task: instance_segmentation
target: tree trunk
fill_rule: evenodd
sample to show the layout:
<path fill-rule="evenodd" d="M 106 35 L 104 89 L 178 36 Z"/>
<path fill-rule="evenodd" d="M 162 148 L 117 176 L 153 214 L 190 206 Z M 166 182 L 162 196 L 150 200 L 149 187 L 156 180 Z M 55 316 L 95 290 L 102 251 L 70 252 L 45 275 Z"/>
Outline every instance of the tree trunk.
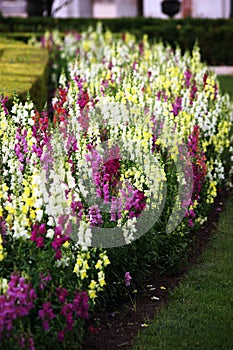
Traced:
<path fill-rule="evenodd" d="M 34 0 L 27 0 L 27 12 L 29 17 L 39 16 L 43 16 L 43 0 L 35 2 Z"/>
<path fill-rule="evenodd" d="M 52 12 L 53 0 L 46 0 L 45 3 L 46 16 L 49 17 L 53 16 L 52 15 Z"/>
<path fill-rule="evenodd" d="M 139 17 L 143 16 L 143 0 L 138 0 L 138 16 L 141 16 Z"/>

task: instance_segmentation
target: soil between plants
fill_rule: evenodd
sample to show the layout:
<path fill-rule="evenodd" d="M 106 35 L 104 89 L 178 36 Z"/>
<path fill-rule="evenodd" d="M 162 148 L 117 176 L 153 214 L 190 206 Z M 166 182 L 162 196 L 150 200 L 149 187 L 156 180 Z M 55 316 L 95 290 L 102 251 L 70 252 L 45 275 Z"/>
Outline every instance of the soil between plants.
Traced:
<path fill-rule="evenodd" d="M 201 254 L 216 230 L 219 214 L 223 207 L 225 200 L 229 195 L 229 191 L 225 189 L 219 193 L 211 210 L 208 215 L 208 219 L 200 230 L 196 233 L 192 243 L 189 248 L 188 257 L 184 262 L 181 270 L 178 274 L 170 275 L 162 275 L 157 271 L 151 271 L 151 274 L 143 281 L 142 285 L 137 287 L 137 291 L 134 304 L 130 300 L 118 306 L 109 306 L 104 312 L 96 313 L 88 320 L 82 350 L 122 350 L 131 349 L 134 341 L 139 331 L 146 327 L 155 316 L 157 312 L 169 302 L 169 297 L 170 293 L 179 283 L 184 278 L 185 274 L 194 264 L 198 263 Z"/>

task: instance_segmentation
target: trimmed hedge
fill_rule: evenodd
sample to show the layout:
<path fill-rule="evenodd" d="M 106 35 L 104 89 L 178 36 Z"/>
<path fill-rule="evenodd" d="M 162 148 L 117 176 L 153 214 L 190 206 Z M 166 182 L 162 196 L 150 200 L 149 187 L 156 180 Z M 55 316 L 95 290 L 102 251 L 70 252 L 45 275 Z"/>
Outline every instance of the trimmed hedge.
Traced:
<path fill-rule="evenodd" d="M 28 93 L 29 93 L 37 108 L 41 111 L 48 99 L 47 93 L 48 79 L 48 59 L 49 59 L 47 50 L 34 47 L 21 42 L 1 38 L 0 49 L 0 78 L 1 82 L 0 89 L 0 94 L 3 94 L 9 97 L 8 106 L 10 106 L 12 102 L 14 94 L 15 92 L 20 98 L 20 100 L 25 101 Z"/>
<path fill-rule="evenodd" d="M 191 51 L 197 40 L 201 50 L 202 60 L 211 65 L 233 65 L 233 50 L 230 50 L 229 43 L 233 42 L 233 19 L 194 19 L 190 18 L 186 19 L 165 19 L 137 17 L 139 18 L 128 18 L 106 19 L 101 20 L 105 29 L 107 28 L 114 32 L 128 31 L 139 37 L 147 33 L 151 40 L 161 40 L 165 43 L 167 43 L 173 47 L 179 45 L 183 51 L 187 50 Z M 39 38 L 47 29 L 51 30 L 56 28 L 60 31 L 65 32 L 71 30 L 81 31 L 87 29 L 91 24 L 94 28 L 99 19 L 71 18 L 64 19 L 40 17 L 32 18 L 0 18 L 0 32 L 4 33 L 8 36 L 27 41 L 31 33 L 36 33 Z"/>

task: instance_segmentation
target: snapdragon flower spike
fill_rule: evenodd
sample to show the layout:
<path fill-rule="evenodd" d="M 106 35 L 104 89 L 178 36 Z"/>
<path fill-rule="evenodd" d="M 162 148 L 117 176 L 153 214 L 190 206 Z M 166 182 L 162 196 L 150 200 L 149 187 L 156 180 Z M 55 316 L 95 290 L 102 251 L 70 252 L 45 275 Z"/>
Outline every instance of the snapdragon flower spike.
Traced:
<path fill-rule="evenodd" d="M 190 103 L 191 107 L 193 105 L 193 101 L 196 99 L 197 95 L 198 89 L 195 82 L 194 82 L 191 88 L 190 95 Z"/>
<path fill-rule="evenodd" d="M 100 207 L 99 209 L 98 205 L 94 205 L 94 206 L 89 207 L 88 212 L 91 225 L 92 226 L 98 226 L 102 224 L 103 222 L 102 215 L 101 217 Z"/>
<path fill-rule="evenodd" d="M 29 337 L 28 340 L 28 350 L 35 350 L 36 349 L 35 346 L 34 339 L 31 337 Z"/>
<path fill-rule="evenodd" d="M 7 231 L 6 224 L 6 220 L 5 222 L 4 217 L 0 217 L 0 234 L 3 240 L 4 243 L 4 239 L 6 235 Z"/>
<path fill-rule="evenodd" d="M 42 169 L 46 170 L 46 175 L 48 179 L 49 177 L 49 172 L 54 163 L 54 156 L 53 147 L 51 144 L 51 137 L 46 135 L 45 136 L 43 140 L 43 144 L 42 153 L 40 157 L 41 167 Z"/>
<path fill-rule="evenodd" d="M 37 111 L 35 111 L 35 115 L 33 116 L 34 124 L 37 128 L 39 133 L 42 134 L 49 130 L 49 123 L 48 112 L 46 111 L 42 111 L 41 114 Z"/>
<path fill-rule="evenodd" d="M 18 318 L 29 315 L 30 310 L 34 308 L 34 301 L 37 297 L 35 292 L 31 285 L 26 283 L 24 278 L 17 274 L 12 274 L 10 280 L 8 284 L 8 288 L 6 294 L 0 295 L 0 339 L 4 333 L 9 337 L 13 328 L 13 322 Z"/>
<path fill-rule="evenodd" d="M 188 69 L 187 69 L 184 74 L 185 82 L 187 88 L 189 88 L 191 84 L 192 72 Z"/>
<path fill-rule="evenodd" d="M 123 205 L 122 198 L 118 197 L 112 196 L 111 203 L 111 211 L 110 209 L 111 216 L 110 221 L 117 221 L 118 219 L 122 218 Z"/>
<path fill-rule="evenodd" d="M 89 122 L 88 109 L 89 111 L 88 104 L 91 100 L 89 94 L 87 90 L 84 86 L 85 80 L 79 76 L 75 76 L 74 79 L 74 80 L 77 85 L 78 89 L 77 98 L 77 102 L 75 102 L 79 105 L 80 109 L 80 114 L 78 118 L 78 122 L 79 122 L 84 132 L 85 132 L 88 130 Z M 94 104 L 93 100 L 92 99 L 92 104 Z"/>
<path fill-rule="evenodd" d="M 38 111 L 35 111 L 35 116 L 33 117 L 34 123 L 32 127 L 32 132 L 33 136 L 36 141 L 32 146 L 32 152 L 36 153 L 39 159 L 40 159 L 43 153 L 43 147 L 45 146 L 49 146 L 49 138 L 50 140 L 49 131 L 49 120 L 47 112 L 42 112 L 40 115 Z"/>
<path fill-rule="evenodd" d="M 72 154 L 76 152 L 77 151 L 78 151 L 77 141 L 74 135 L 70 134 L 69 134 L 67 139 L 66 146 L 66 150 L 68 158 L 69 159 L 71 158 Z"/>
<path fill-rule="evenodd" d="M 64 341 L 65 337 L 65 335 L 67 332 L 72 330 L 75 324 L 76 319 L 78 318 L 87 319 L 89 316 L 88 312 L 89 308 L 89 299 L 88 295 L 86 291 L 81 292 L 77 292 L 74 296 L 73 302 L 65 302 L 67 295 L 65 288 L 60 288 L 58 293 L 59 293 L 60 300 L 63 300 L 64 305 L 62 307 L 60 313 L 63 317 L 64 315 L 66 325 L 65 328 L 58 333 L 58 339 L 60 342 Z M 64 292 L 65 298 L 61 298 L 61 296 Z"/>
<path fill-rule="evenodd" d="M 101 157 L 97 151 L 90 145 L 88 145 L 89 152 L 86 156 L 86 160 L 91 163 L 92 171 L 92 177 L 94 181 L 96 187 L 96 191 L 97 197 L 102 198 L 105 204 L 111 202 L 111 196 L 115 194 L 116 190 L 116 187 L 120 177 L 120 160 L 119 149 L 116 147 L 112 147 L 109 151 L 109 153 L 105 160 Z"/>
<path fill-rule="evenodd" d="M 57 291 L 57 296 L 60 303 L 64 303 L 65 302 L 67 297 L 69 293 L 67 289 L 66 288 L 58 287 L 57 286 L 56 293 Z"/>
<path fill-rule="evenodd" d="M 195 220 L 196 214 L 194 210 L 189 208 L 189 209 L 186 210 L 185 215 L 185 216 L 188 220 L 188 225 L 189 227 L 193 227 L 194 225 L 194 220 L 193 222 L 194 218 Z M 194 204 L 192 200 L 190 203 L 190 207 L 192 208 L 193 204 Z"/>
<path fill-rule="evenodd" d="M 9 98 L 7 97 L 9 96 L 2 97 L 4 96 L 0 96 L 0 101 L 3 108 L 3 110 L 6 115 L 9 115 L 9 112 L 6 106 L 6 104 Z"/>
<path fill-rule="evenodd" d="M 15 137 L 18 142 L 15 145 L 14 150 L 17 157 L 20 163 L 21 163 L 20 167 L 20 171 L 23 172 L 25 164 L 29 162 L 29 159 L 27 155 L 29 151 L 27 141 L 26 139 L 27 135 L 27 131 L 24 127 L 24 129 L 17 128 L 16 135 Z"/>
<path fill-rule="evenodd" d="M 203 86 L 205 89 L 205 87 L 207 83 L 208 74 L 206 72 L 203 76 L 202 81 L 203 79 Z"/>
<path fill-rule="evenodd" d="M 182 98 L 178 96 L 175 100 L 173 104 L 172 102 L 172 109 L 173 107 L 172 113 L 173 111 L 174 116 L 177 116 L 182 109 Z"/>
<path fill-rule="evenodd" d="M 77 102 L 82 110 L 83 108 L 84 110 L 84 107 L 88 104 L 89 100 L 89 95 L 87 91 L 83 89 L 81 89 L 79 93 Z"/>
<path fill-rule="evenodd" d="M 203 185 L 206 180 L 207 171 L 206 158 L 204 152 L 200 149 L 199 145 L 199 141 L 200 133 L 199 126 L 194 125 L 192 133 L 188 137 L 188 148 L 190 156 L 192 160 L 193 178 L 194 182 L 193 183 L 193 188 L 192 199 L 190 203 L 190 208 L 185 211 L 185 216 L 188 220 L 188 225 L 193 228 L 194 224 L 193 219 L 197 216 L 193 208 L 194 201 L 200 199 L 200 195 Z"/>
<path fill-rule="evenodd" d="M 54 111 L 53 122 L 55 126 L 58 122 L 59 125 L 61 122 L 66 123 L 68 119 L 68 109 L 64 106 L 67 100 L 67 94 L 69 86 L 65 87 L 66 88 L 59 87 L 57 93 L 58 95 L 56 99 L 55 98 L 53 102 L 53 106 L 52 106 Z"/>
<path fill-rule="evenodd" d="M 120 167 L 120 159 L 118 158 L 113 158 L 115 159 L 111 159 L 105 162 L 103 166 L 103 180 L 108 182 L 110 187 L 115 187 L 117 184 L 119 180 L 120 176 L 120 171 L 119 173 Z M 106 177 L 107 174 L 107 179 Z"/>
<path fill-rule="evenodd" d="M 76 216 L 77 218 L 81 219 L 83 215 L 83 205 L 81 201 L 79 201 L 73 200 L 71 203 L 72 214 Z"/>
<path fill-rule="evenodd" d="M 73 309 L 77 317 L 83 318 L 86 319 L 89 317 L 88 311 L 89 309 L 89 299 L 88 295 L 86 291 L 82 291 L 84 292 L 77 292 L 74 297 L 73 302 Z"/>
<path fill-rule="evenodd" d="M 44 223 L 40 224 L 38 223 L 34 223 L 32 227 L 31 238 L 30 236 L 31 241 L 35 242 L 38 248 L 43 248 L 45 244 L 44 242 L 46 231 L 47 233 L 46 224 Z"/>
<path fill-rule="evenodd" d="M 203 77 L 203 87 L 205 88 L 208 84 L 207 80 L 209 75 L 207 74 L 209 73 L 205 73 Z M 215 100 L 218 94 L 218 87 L 216 82 L 215 81 L 214 88 L 214 100 Z"/>
<path fill-rule="evenodd" d="M 19 343 L 20 348 L 25 349 L 31 350 L 35 350 L 35 343 L 33 338 L 31 337 L 33 336 L 28 336 L 27 334 L 23 334 L 20 336 Z"/>
<path fill-rule="evenodd" d="M 191 135 L 189 135 L 188 140 L 188 147 L 192 160 L 193 158 L 192 164 L 194 177 L 193 194 L 192 198 L 193 200 L 197 199 L 198 200 L 199 199 L 201 190 L 204 183 L 206 179 L 207 172 L 206 157 L 204 153 L 199 147 L 199 141 L 200 133 L 199 126 L 195 125 L 193 128 L 193 131 Z"/>
<path fill-rule="evenodd" d="M 101 181 L 99 173 L 99 167 L 103 162 L 101 155 L 99 154 L 97 150 L 96 150 L 89 144 L 88 143 L 87 148 L 89 151 L 90 152 L 85 155 L 86 161 L 90 163 L 92 170 L 92 177 L 97 187 L 101 186 Z"/>
<path fill-rule="evenodd" d="M 126 184 L 126 191 L 125 189 L 121 189 L 121 193 L 123 205 L 123 211 L 128 211 L 129 218 L 138 217 L 146 207 L 146 198 L 143 192 L 134 188 L 131 184 L 127 183 Z"/>
<path fill-rule="evenodd" d="M 63 342 L 65 339 L 65 331 L 63 330 L 61 331 L 59 331 L 57 337 L 57 338 L 59 342 Z"/>
<path fill-rule="evenodd" d="M 60 260 L 62 256 L 62 253 L 61 248 L 64 243 L 69 240 L 69 238 L 68 236 L 63 234 L 62 231 L 62 226 L 59 225 L 54 228 L 54 235 L 52 243 L 51 242 L 52 247 L 55 251 L 55 258 L 56 260 Z"/>
<path fill-rule="evenodd" d="M 44 273 L 40 273 L 39 275 L 40 279 L 40 283 L 39 288 L 42 290 L 44 290 L 46 287 L 49 281 L 53 280 L 52 279 L 51 275 L 45 275 Z"/>
<path fill-rule="evenodd" d="M 42 321 L 42 326 L 44 331 L 48 331 L 50 329 L 50 325 L 49 321 L 54 318 L 56 317 L 54 313 L 50 302 L 46 302 L 48 303 L 43 303 L 42 309 L 38 311 L 38 315 Z"/>
<path fill-rule="evenodd" d="M 125 209 L 129 211 L 129 218 L 137 217 L 142 213 L 146 206 L 146 198 L 144 192 L 143 192 L 139 190 L 134 190 L 134 191 L 131 198 L 129 198 L 125 207 Z"/>
<path fill-rule="evenodd" d="M 156 94 L 157 99 L 159 100 L 166 101 L 164 102 L 168 101 L 168 97 L 166 93 L 166 91 L 158 91 Z"/>
<path fill-rule="evenodd" d="M 73 304 L 71 303 L 65 303 L 62 308 L 61 313 L 65 318 L 66 324 L 66 330 L 71 331 L 75 322 L 73 316 Z"/>
<path fill-rule="evenodd" d="M 142 40 L 139 44 L 139 48 L 140 56 L 143 55 L 144 51 L 144 44 Z"/>
<path fill-rule="evenodd" d="M 107 188 L 105 188 L 105 194 L 104 196 L 103 187 L 102 175 L 100 172 L 100 165 L 104 163 L 103 162 L 101 155 L 99 155 L 98 151 L 88 145 L 88 150 L 90 150 L 90 152 L 85 155 L 86 160 L 90 163 L 92 170 L 92 177 L 96 187 L 96 193 L 97 197 L 102 198 L 104 198 L 104 201 L 107 202 L 109 201 L 109 192 Z"/>
<path fill-rule="evenodd" d="M 101 82 L 100 93 L 101 91 L 102 96 L 106 96 L 105 95 L 109 86 L 109 80 L 107 79 L 105 80 L 104 78 Z"/>
<path fill-rule="evenodd" d="M 125 275 L 124 279 L 125 281 L 125 286 L 128 287 L 129 287 L 131 282 L 130 282 L 132 278 L 130 274 L 130 272 L 126 272 Z"/>

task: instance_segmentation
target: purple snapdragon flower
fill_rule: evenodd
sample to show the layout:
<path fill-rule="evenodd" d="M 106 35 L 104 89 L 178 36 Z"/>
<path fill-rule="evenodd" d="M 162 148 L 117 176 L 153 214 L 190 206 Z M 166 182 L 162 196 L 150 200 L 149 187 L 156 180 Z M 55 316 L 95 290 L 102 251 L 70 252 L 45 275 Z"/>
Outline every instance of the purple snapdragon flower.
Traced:
<path fill-rule="evenodd" d="M 54 318 L 56 317 L 54 313 L 50 302 L 46 302 L 48 303 L 44 303 L 42 309 L 38 311 L 38 314 L 42 321 L 42 326 L 45 331 L 48 331 L 50 328 L 49 321 Z"/>
<path fill-rule="evenodd" d="M 7 336 L 11 335 L 10 331 L 13 329 L 13 321 L 20 317 L 27 316 L 32 308 L 34 308 L 34 301 L 37 297 L 35 292 L 31 285 L 26 283 L 25 279 L 18 274 L 12 274 L 10 280 L 8 284 L 8 288 L 6 294 L 0 295 L 0 338 L 5 331 L 7 332 Z"/>
<path fill-rule="evenodd" d="M 180 97 L 176 97 L 176 98 L 174 102 L 173 104 L 172 102 L 172 109 L 173 107 L 172 113 L 173 111 L 174 116 L 177 116 L 182 109 L 182 98 Z"/>
<path fill-rule="evenodd" d="M 89 207 L 89 214 L 91 226 L 97 226 L 103 223 L 102 217 L 101 215 L 100 208 L 96 205 Z"/>
<path fill-rule="evenodd" d="M 124 280 L 125 278 L 125 283 L 126 287 L 130 286 L 130 282 L 132 278 L 130 274 L 130 272 L 126 272 L 125 275 Z"/>

